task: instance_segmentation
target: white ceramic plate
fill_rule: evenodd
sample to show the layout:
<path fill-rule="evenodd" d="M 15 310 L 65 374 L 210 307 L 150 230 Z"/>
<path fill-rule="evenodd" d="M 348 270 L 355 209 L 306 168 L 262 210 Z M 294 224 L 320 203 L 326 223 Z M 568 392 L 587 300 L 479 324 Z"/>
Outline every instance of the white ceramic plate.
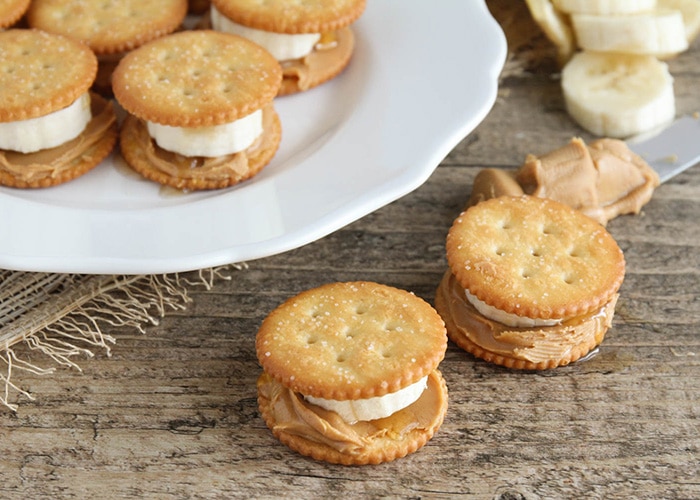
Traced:
<path fill-rule="evenodd" d="M 357 44 L 352 63 L 340 77 L 306 93 L 277 99 L 275 104 L 282 120 L 283 138 L 279 151 L 271 163 L 255 178 L 232 188 L 216 191 L 179 194 L 133 175 L 117 153 L 84 176 L 61 186 L 38 190 L 0 189 L 0 268 L 28 271 L 143 274 L 183 271 L 249 260 L 280 253 L 310 243 L 405 195 L 421 185 L 455 145 L 479 124 L 495 102 L 498 75 L 506 56 L 505 38 L 482 0 L 369 0 L 366 12 L 355 26 Z"/>

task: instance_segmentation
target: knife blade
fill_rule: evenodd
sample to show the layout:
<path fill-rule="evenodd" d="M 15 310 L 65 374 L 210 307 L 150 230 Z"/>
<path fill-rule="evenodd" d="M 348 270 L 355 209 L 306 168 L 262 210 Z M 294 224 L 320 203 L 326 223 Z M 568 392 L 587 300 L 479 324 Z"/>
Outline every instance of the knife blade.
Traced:
<path fill-rule="evenodd" d="M 643 135 L 627 141 L 629 148 L 644 159 L 657 173 L 662 183 L 700 162 L 700 148 L 698 144 L 700 140 L 700 119 L 692 116 L 683 116 L 654 136 Z"/>

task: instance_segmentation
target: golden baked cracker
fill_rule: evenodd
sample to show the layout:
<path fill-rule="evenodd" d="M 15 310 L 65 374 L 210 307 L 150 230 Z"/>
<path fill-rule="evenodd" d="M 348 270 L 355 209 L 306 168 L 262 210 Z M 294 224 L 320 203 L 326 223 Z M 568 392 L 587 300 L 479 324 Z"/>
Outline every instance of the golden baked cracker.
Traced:
<path fill-rule="evenodd" d="M 13 29 L 0 33 L 0 122 L 24 120 L 45 115 L 68 106 L 89 89 L 95 77 L 97 69 L 97 59 L 91 50 L 85 45 L 63 36 L 51 34 L 37 30 Z"/>
<path fill-rule="evenodd" d="M 23 16 L 30 4 L 30 0 L 0 0 L 0 29 L 3 29 L 13 25 Z"/>
<path fill-rule="evenodd" d="M 238 36 L 207 30 L 179 32 L 153 41 L 127 54 L 118 65 L 113 75 L 113 89 L 115 97 L 128 112 L 142 119 L 165 125 L 180 127 L 193 127 L 217 125 L 234 121 L 262 108 L 276 96 L 281 82 L 282 74 L 279 64 L 269 53 L 256 44 Z"/>
<path fill-rule="evenodd" d="M 332 444 L 324 441 L 323 436 L 308 436 L 315 431 L 307 428 L 299 431 L 299 427 L 279 421 L 274 403 L 267 397 L 261 387 L 273 380 L 267 373 L 263 373 L 258 380 L 258 403 L 263 420 L 276 438 L 293 450 L 317 460 L 346 465 L 360 465 L 384 463 L 403 457 L 418 450 L 428 442 L 443 423 L 448 405 L 448 395 L 446 383 L 440 371 L 435 369 L 428 376 L 427 388 L 417 402 L 387 418 L 353 424 L 338 424 L 338 420 L 331 417 L 327 420 L 322 417 L 332 414 L 316 407 L 313 411 L 318 412 L 325 423 L 322 427 L 331 435 Z M 355 447 L 338 445 L 338 431 L 342 434 L 348 427 L 360 437 L 361 445 Z M 423 422 L 416 422 L 415 413 L 421 414 Z M 337 424 L 341 429 L 327 429 Z M 314 406 L 307 403 L 299 402 L 303 405 Z"/>
<path fill-rule="evenodd" d="M 456 219 L 447 236 L 446 246 L 449 265 L 461 285 L 483 302 L 500 310 L 523 317 L 547 319 L 571 317 L 595 310 L 610 301 L 621 285 L 625 269 L 624 255 L 612 236 L 597 222 L 567 206 L 548 199 L 522 196 L 493 198 L 469 208 Z"/>
<path fill-rule="evenodd" d="M 444 319 L 449 339 L 464 350 L 486 361 L 513 369 L 530 370 L 543 370 L 567 365 L 583 357 L 600 344 L 611 325 L 617 297 L 615 297 L 599 311 L 591 313 L 583 317 L 575 318 L 564 324 L 542 327 L 509 327 L 484 317 L 467 301 L 463 288 L 458 284 L 451 272 L 446 271 L 436 291 L 435 298 L 435 308 Z"/>
<path fill-rule="evenodd" d="M 0 150 L 0 184 L 17 188 L 42 188 L 61 184 L 84 174 L 96 166 L 111 153 L 116 143 L 118 134 L 117 122 L 113 103 L 91 92 L 91 109 L 93 117 L 81 135 L 60 146 L 27 154 L 9 151 Z"/>
<path fill-rule="evenodd" d="M 144 122 L 132 115 L 128 115 L 123 124 L 120 137 L 121 154 L 132 168 L 148 179 L 182 190 L 199 190 L 224 188 L 241 182 L 255 175 L 268 164 L 278 149 L 281 139 L 281 123 L 271 104 L 263 112 L 272 115 L 264 121 L 265 125 L 263 142 L 242 152 L 210 159 L 200 158 L 190 158 L 166 151 L 158 147 L 149 135 Z M 167 163 L 169 168 L 173 173 L 159 169 L 154 160 L 154 156 Z"/>
<path fill-rule="evenodd" d="M 251 28 L 280 33 L 294 34 L 309 33 L 321 33 L 335 30 L 349 25 L 359 18 L 365 9 L 366 0 L 300 0 L 293 2 L 285 0 L 268 0 L 264 2 L 257 0 L 212 0 L 212 5 L 226 17 L 237 23 Z"/>
<path fill-rule="evenodd" d="M 446 347 L 446 335 L 443 320 L 429 304 L 409 292 L 370 282 L 329 283 L 301 293 L 289 299 L 269 314 L 260 327 L 256 340 L 257 355 L 265 371 L 285 386 L 304 395 L 339 400 L 372 398 L 394 392 L 416 382 L 436 368 L 443 357 Z"/>
<path fill-rule="evenodd" d="M 187 0 L 121 0 L 117 2 L 105 2 L 101 0 L 85 0 L 78 2 L 71 0 L 33 0 L 27 14 L 27 21 L 31 27 L 72 37 L 86 43 L 97 55 L 118 53 L 131 50 L 149 41 L 175 31 L 182 23 L 187 13 Z"/>
<path fill-rule="evenodd" d="M 350 62 L 354 49 L 354 35 L 349 26 L 338 30 L 334 35 L 334 40 L 331 48 L 320 50 L 315 50 L 310 54 L 298 61 L 287 61 L 282 63 L 283 79 L 278 96 L 282 96 L 308 90 L 334 78 L 341 73 Z"/>

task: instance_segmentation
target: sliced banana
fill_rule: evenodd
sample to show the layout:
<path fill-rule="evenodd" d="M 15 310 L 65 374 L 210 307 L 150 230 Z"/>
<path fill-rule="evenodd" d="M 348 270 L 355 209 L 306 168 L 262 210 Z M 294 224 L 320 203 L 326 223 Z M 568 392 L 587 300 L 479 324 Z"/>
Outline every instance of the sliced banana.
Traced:
<path fill-rule="evenodd" d="M 90 94 L 86 92 L 68 106 L 46 115 L 24 120 L 0 123 L 0 149 L 15 151 L 23 153 L 31 153 L 61 145 L 79 136 L 83 131 L 92 118 L 90 107 Z"/>
<path fill-rule="evenodd" d="M 689 45 L 700 33 L 700 0 L 658 0 L 659 7 L 662 8 L 680 11 L 685 27 L 686 38 Z"/>
<path fill-rule="evenodd" d="M 624 138 L 661 127 L 672 121 L 675 116 L 675 102 L 673 88 L 673 81 L 666 64 L 651 56 L 613 53 L 580 52 L 573 57 L 563 69 L 561 82 L 567 110 L 574 120 L 587 130 L 597 135 L 618 138 Z"/>
<path fill-rule="evenodd" d="M 149 134 L 161 148 L 186 156 L 193 156 L 214 157 L 232 154 L 242 151 L 249 147 L 263 133 L 263 123 L 262 110 L 258 110 L 233 122 L 218 125 L 202 127 L 178 127 L 163 125 L 151 121 L 146 122 Z"/>
<path fill-rule="evenodd" d="M 658 0 L 552 0 L 555 8 L 567 14 L 582 14 L 609 15 L 630 14 L 653 10 L 656 6 Z"/>
<path fill-rule="evenodd" d="M 585 50 L 605 52 L 619 52 L 633 54 L 646 54 L 662 56 L 679 53 L 689 48 L 683 18 L 679 10 L 657 9 L 653 11 L 635 14 L 614 16 L 585 14 L 573 14 L 571 18 L 578 46 Z"/>
<path fill-rule="evenodd" d="M 576 49 L 576 42 L 570 25 L 566 16 L 556 10 L 550 0 L 526 0 L 528 8 L 534 20 L 540 27 L 549 40 L 557 47 L 559 63 L 563 65 L 570 59 Z"/>

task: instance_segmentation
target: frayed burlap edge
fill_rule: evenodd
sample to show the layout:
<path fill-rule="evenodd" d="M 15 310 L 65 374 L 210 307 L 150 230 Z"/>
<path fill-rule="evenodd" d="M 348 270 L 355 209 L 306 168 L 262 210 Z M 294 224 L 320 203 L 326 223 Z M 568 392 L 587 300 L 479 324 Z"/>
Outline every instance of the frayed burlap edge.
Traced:
<path fill-rule="evenodd" d="M 187 292 L 194 287 L 212 288 L 217 279 L 230 279 L 229 270 L 247 267 L 243 264 L 207 269 L 185 275 L 176 274 L 158 275 L 83 275 L 0 271 L 0 404 L 15 412 L 19 406 L 11 399 L 23 397 L 34 401 L 34 396 L 12 381 L 14 373 L 20 371 L 41 375 L 50 375 L 58 365 L 82 370 L 73 358 L 77 356 L 93 357 L 96 349 L 103 350 L 109 357 L 111 345 L 115 343 L 114 337 L 104 334 L 101 326 L 132 327 L 143 333 L 147 325 L 156 325 L 168 310 L 184 310 L 191 299 Z M 23 344 L 49 363 L 48 367 L 40 366 L 38 362 L 20 358 L 15 348 Z"/>

